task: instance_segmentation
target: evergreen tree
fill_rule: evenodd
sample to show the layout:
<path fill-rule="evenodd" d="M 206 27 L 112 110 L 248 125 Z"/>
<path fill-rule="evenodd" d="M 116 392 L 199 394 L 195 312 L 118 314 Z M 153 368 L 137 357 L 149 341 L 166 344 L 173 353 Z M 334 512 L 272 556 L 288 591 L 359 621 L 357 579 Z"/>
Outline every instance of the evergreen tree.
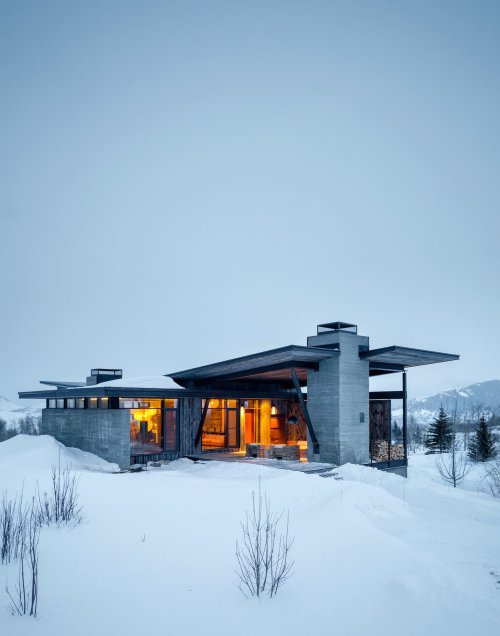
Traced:
<path fill-rule="evenodd" d="M 445 412 L 441 405 L 438 415 L 429 427 L 426 441 L 426 445 L 429 450 L 433 452 L 437 452 L 441 453 L 449 450 L 452 444 L 453 438 L 453 426 L 451 420 Z"/>
<path fill-rule="evenodd" d="M 419 449 L 424 443 L 424 437 L 422 431 L 422 430 L 419 424 L 416 424 L 414 434 L 414 438 L 415 444 Z"/>
<path fill-rule="evenodd" d="M 468 454 L 471 460 L 479 462 L 484 462 L 495 457 L 498 454 L 492 436 L 491 432 L 486 423 L 484 416 L 483 415 L 480 419 L 475 432 L 469 444 Z"/>
<path fill-rule="evenodd" d="M 396 442 L 401 442 L 403 437 L 402 427 L 401 429 L 398 424 L 396 420 L 393 425 L 393 440 Z"/>

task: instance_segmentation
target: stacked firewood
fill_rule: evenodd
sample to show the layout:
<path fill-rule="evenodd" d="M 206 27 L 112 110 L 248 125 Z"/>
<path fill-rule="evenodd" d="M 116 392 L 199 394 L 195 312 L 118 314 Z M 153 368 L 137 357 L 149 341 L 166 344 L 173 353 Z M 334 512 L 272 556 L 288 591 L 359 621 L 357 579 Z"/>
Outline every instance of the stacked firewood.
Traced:
<path fill-rule="evenodd" d="M 377 462 L 383 462 L 391 460 L 395 460 L 404 459 L 404 446 L 400 444 L 391 445 L 389 454 L 389 445 L 388 441 L 382 440 L 377 440 L 371 442 L 371 453 L 372 461 Z"/>

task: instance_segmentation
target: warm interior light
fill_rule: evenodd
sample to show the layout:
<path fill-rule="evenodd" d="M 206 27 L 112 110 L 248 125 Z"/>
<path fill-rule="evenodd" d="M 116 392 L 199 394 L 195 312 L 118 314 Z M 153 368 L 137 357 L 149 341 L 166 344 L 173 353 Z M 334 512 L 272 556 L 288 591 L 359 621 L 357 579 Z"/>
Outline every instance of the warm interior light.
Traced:
<path fill-rule="evenodd" d="M 153 417 L 156 413 L 156 409 L 134 409 L 133 412 L 134 419 L 138 421 L 145 421 L 149 422 Z"/>
<path fill-rule="evenodd" d="M 142 408 L 140 409 L 131 409 L 132 420 L 130 430 L 131 440 L 133 443 L 146 444 L 159 444 L 161 433 L 161 410 L 152 408 Z"/>
<path fill-rule="evenodd" d="M 278 414 L 278 410 L 276 406 L 273 404 L 272 403 L 271 410 L 271 415 L 273 415 L 273 416 Z"/>

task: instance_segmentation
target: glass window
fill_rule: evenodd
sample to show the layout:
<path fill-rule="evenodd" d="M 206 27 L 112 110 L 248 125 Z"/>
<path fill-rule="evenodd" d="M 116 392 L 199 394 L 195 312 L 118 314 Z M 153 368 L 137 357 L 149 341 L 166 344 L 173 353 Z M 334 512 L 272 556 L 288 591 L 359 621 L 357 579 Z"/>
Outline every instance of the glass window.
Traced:
<path fill-rule="evenodd" d="M 176 409 L 165 409 L 165 446 L 166 450 L 177 450 L 177 413 Z"/>
<path fill-rule="evenodd" d="M 249 400 L 244 400 L 243 405 L 245 409 L 260 409 L 260 401 L 251 399 Z"/>
<path fill-rule="evenodd" d="M 227 409 L 227 443 L 228 447 L 233 448 L 238 445 L 238 423 L 237 410 L 233 409 Z"/>
<path fill-rule="evenodd" d="M 157 399 L 153 399 L 145 398 L 141 399 L 135 398 L 119 398 L 119 408 L 129 409 L 146 408 L 161 408 L 161 400 Z"/>
<path fill-rule="evenodd" d="M 153 408 L 130 409 L 130 430 L 131 454 L 136 454 L 159 453 L 163 452 L 162 410 Z"/>
<path fill-rule="evenodd" d="M 97 398 L 88 398 L 88 408 L 92 409 L 96 409 L 97 407 Z"/>
<path fill-rule="evenodd" d="M 177 450 L 177 399 L 132 398 L 119 398 L 118 403 L 119 409 L 130 409 L 130 431 L 131 455 L 148 454 L 157 454 L 162 453 L 166 450 Z"/>
<path fill-rule="evenodd" d="M 98 408 L 105 409 L 109 408 L 108 407 L 108 398 L 104 397 L 106 398 L 99 398 L 98 401 Z"/>
<path fill-rule="evenodd" d="M 203 426 L 202 437 L 202 449 L 205 450 L 223 448 L 234 448 L 238 447 L 239 441 L 239 412 L 237 400 L 230 400 L 210 399 L 208 408 Z"/>
<path fill-rule="evenodd" d="M 222 400 L 212 399 L 209 402 L 209 408 L 207 410 L 202 432 L 202 449 L 210 449 L 225 448 L 226 446 L 225 425 L 225 409 L 222 408 Z"/>
<path fill-rule="evenodd" d="M 75 399 L 67 399 L 66 402 L 66 408 L 70 409 L 74 409 L 75 407 Z"/>
<path fill-rule="evenodd" d="M 135 408 L 139 408 L 139 402 L 133 400 L 129 398 L 120 398 L 119 401 L 119 408 L 128 409 Z"/>
<path fill-rule="evenodd" d="M 64 399 L 57 399 L 56 402 L 56 408 L 60 409 L 64 409 L 65 407 Z"/>
<path fill-rule="evenodd" d="M 48 402 L 48 408 L 56 408 L 56 400 L 54 399 L 49 399 Z"/>
<path fill-rule="evenodd" d="M 78 398 L 76 401 L 76 408 L 83 409 L 85 408 L 85 398 Z"/>

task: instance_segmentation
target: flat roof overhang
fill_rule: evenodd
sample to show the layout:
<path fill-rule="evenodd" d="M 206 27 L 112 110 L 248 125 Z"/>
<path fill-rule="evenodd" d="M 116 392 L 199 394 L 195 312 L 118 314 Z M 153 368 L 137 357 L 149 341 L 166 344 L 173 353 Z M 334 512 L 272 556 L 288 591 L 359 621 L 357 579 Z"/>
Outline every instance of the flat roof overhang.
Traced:
<path fill-rule="evenodd" d="M 284 347 L 224 361 L 217 363 L 168 374 L 167 375 L 180 385 L 191 388 L 228 382 L 259 382 L 280 384 L 284 388 L 294 387 L 291 372 L 294 369 L 302 386 L 307 383 L 307 373 L 309 369 L 316 370 L 321 361 L 340 354 L 338 350 L 292 345 Z"/>
<path fill-rule="evenodd" d="M 40 384 L 51 386 L 62 389 L 69 388 L 74 388 L 87 386 L 85 382 L 78 382 L 58 381 L 40 380 Z"/>
<path fill-rule="evenodd" d="M 83 390 L 71 389 L 60 389 L 24 392 L 18 394 L 20 399 L 33 399 L 107 397 L 128 398 L 138 397 L 159 398 L 187 398 L 191 397 L 236 399 L 240 398 L 257 399 L 273 398 L 278 399 L 292 399 L 296 396 L 294 391 L 271 387 L 267 389 L 251 389 L 241 388 L 221 389 L 207 388 L 185 389 L 159 389 L 139 387 L 101 387 L 96 385 L 87 387 Z"/>
<path fill-rule="evenodd" d="M 390 373 L 401 372 L 407 368 L 438 363 L 458 360 L 460 355 L 403 347 L 394 345 L 388 347 L 360 352 L 360 358 L 368 360 L 369 364 L 370 376 L 378 375 Z"/>

